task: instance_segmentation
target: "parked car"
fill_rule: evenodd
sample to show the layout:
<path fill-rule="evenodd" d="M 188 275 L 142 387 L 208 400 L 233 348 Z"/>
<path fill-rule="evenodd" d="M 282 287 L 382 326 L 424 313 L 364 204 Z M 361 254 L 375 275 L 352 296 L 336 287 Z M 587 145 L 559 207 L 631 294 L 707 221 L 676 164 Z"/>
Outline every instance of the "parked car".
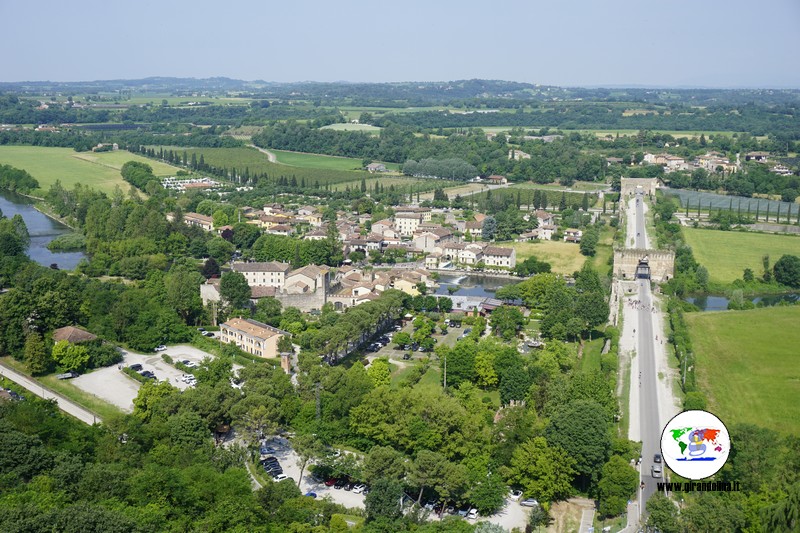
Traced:
<path fill-rule="evenodd" d="M 182 364 L 189 368 L 198 368 L 199 366 L 196 362 L 188 360 L 184 360 L 183 359 Z"/>
<path fill-rule="evenodd" d="M 338 482 L 336 478 L 328 478 L 330 479 L 326 480 L 324 484 L 329 487 L 333 486 Z"/>
<path fill-rule="evenodd" d="M 364 484 L 357 484 L 352 488 L 353 493 L 360 494 L 366 489 L 366 485 Z"/>
<path fill-rule="evenodd" d="M 513 490 L 510 495 L 510 499 L 513 501 L 518 501 L 522 498 L 523 492 L 519 490 Z"/>
<path fill-rule="evenodd" d="M 305 496 L 313 498 L 317 498 L 317 494 L 313 492 L 307 492 L 305 495 Z"/>
<path fill-rule="evenodd" d="M 136 363 L 136 364 L 129 365 L 129 369 L 137 372 L 142 370 L 143 368 L 144 367 L 140 364 Z"/>
<path fill-rule="evenodd" d="M 662 467 L 659 465 L 653 465 L 651 469 L 651 473 L 653 478 L 661 478 L 662 476 Z"/>
<path fill-rule="evenodd" d="M 203 336 L 208 337 L 213 337 L 215 336 L 213 332 L 207 331 L 206 331 L 202 333 Z"/>
<path fill-rule="evenodd" d="M 144 371 L 139 372 L 140 375 L 148 379 L 156 379 L 156 377 L 154 373 L 148 370 L 144 370 Z"/>
<path fill-rule="evenodd" d="M 346 491 L 352 491 L 354 484 L 349 482 L 344 484 L 343 489 Z"/>
<path fill-rule="evenodd" d="M 165 351 L 167 348 L 164 344 L 157 346 L 154 351 L 157 352 Z"/>
<path fill-rule="evenodd" d="M 478 518 L 479 514 L 477 509 L 473 508 L 471 509 L 470 509 L 466 517 L 469 520 L 475 520 Z"/>
<path fill-rule="evenodd" d="M 537 500 L 532 498 L 528 498 L 528 499 L 521 501 L 520 504 L 522 506 L 531 507 L 535 507 L 539 505 Z"/>
<path fill-rule="evenodd" d="M 656 453 L 654 456 L 654 463 L 658 463 L 658 464 L 662 463 L 662 457 L 660 453 Z"/>
<path fill-rule="evenodd" d="M 334 485 L 334 488 L 338 490 L 343 489 L 346 484 L 346 482 L 344 480 L 340 479 L 341 480 L 337 480 Z"/>
<path fill-rule="evenodd" d="M 56 375 L 57 379 L 62 380 L 70 379 L 78 377 L 80 375 L 76 372 L 72 371 L 61 374 Z"/>
<path fill-rule="evenodd" d="M 283 474 L 279 474 L 275 476 L 274 475 L 273 479 L 275 482 L 279 482 L 284 480 L 289 479 L 287 475 Z"/>

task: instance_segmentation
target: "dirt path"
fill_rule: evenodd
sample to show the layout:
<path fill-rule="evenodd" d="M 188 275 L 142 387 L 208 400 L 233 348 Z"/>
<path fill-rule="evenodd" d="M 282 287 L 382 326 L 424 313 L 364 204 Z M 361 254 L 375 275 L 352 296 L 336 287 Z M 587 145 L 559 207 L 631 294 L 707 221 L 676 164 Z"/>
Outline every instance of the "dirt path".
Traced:
<path fill-rule="evenodd" d="M 268 157 L 269 162 L 279 164 L 276 157 L 274 153 L 270 151 L 256 146 L 256 145 L 252 144 L 248 144 L 247 146 L 255 149 L 264 154 Z"/>

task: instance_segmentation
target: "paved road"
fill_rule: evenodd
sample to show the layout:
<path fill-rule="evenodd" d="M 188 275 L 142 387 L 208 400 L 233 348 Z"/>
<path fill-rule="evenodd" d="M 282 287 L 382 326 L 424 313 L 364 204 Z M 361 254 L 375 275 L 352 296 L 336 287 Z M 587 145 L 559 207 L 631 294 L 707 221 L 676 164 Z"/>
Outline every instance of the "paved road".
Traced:
<path fill-rule="evenodd" d="M 636 350 L 640 375 L 631 379 L 631 386 L 639 386 L 639 398 L 640 434 L 642 446 L 641 478 L 645 484 L 644 489 L 640 491 L 639 498 L 643 515 L 647 499 L 656 491 L 656 481 L 651 475 L 654 454 L 660 453 L 660 440 L 663 421 L 659 418 L 658 390 L 654 340 L 656 332 L 654 332 L 652 307 L 653 302 L 649 280 L 638 280 L 638 294 L 636 298 L 639 302 L 639 308 L 637 312 L 636 339 Z M 640 249 L 647 249 L 647 240 L 645 226 L 643 195 L 638 195 L 635 210 L 637 236 L 635 240 L 635 248 Z"/>
<path fill-rule="evenodd" d="M 51 399 L 55 400 L 61 410 L 90 425 L 103 422 L 100 418 L 94 414 L 64 397 L 46 388 L 37 382 L 27 377 L 0 363 L 0 375 L 18 384 L 37 396 L 47 399 Z"/>

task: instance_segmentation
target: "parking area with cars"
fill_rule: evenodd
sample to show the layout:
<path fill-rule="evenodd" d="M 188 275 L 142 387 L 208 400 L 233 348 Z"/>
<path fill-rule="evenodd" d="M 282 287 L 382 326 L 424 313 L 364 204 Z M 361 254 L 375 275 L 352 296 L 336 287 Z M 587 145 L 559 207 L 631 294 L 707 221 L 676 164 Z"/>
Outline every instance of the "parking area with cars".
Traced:
<path fill-rule="evenodd" d="M 141 374 L 146 373 L 152 374 L 152 379 L 167 380 L 174 386 L 181 389 L 185 389 L 191 386 L 191 381 L 185 377 L 185 372 L 166 362 L 162 359 L 162 354 L 167 354 L 175 361 L 187 361 L 196 366 L 205 358 L 214 356 L 187 344 L 168 347 L 152 354 L 142 354 L 122 349 L 123 361 L 118 365 L 102 368 L 70 380 L 75 386 L 127 412 L 133 412 L 133 399 L 137 396 L 140 384 L 120 369 L 124 367 L 130 367 Z"/>

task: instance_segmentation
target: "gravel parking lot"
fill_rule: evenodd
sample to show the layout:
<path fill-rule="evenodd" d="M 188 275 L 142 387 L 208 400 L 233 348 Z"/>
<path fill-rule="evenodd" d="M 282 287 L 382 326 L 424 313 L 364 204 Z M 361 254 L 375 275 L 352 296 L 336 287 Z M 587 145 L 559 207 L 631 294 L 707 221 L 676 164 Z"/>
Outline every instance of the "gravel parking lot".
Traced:
<path fill-rule="evenodd" d="M 74 378 L 71 382 L 79 388 L 112 404 L 127 412 L 133 412 L 133 400 L 138 394 L 140 383 L 122 372 L 118 366 L 111 366 Z M 144 370 L 149 370 L 154 373 L 159 380 L 167 380 L 174 386 L 182 390 L 190 386 L 179 379 L 183 372 L 163 361 L 162 354 L 166 353 L 176 361 L 185 359 L 199 363 L 206 357 L 214 356 L 192 346 L 184 345 L 171 346 L 164 352 L 145 354 L 122 350 L 123 356 L 122 366 L 129 366 L 136 363 L 142 364 Z"/>

